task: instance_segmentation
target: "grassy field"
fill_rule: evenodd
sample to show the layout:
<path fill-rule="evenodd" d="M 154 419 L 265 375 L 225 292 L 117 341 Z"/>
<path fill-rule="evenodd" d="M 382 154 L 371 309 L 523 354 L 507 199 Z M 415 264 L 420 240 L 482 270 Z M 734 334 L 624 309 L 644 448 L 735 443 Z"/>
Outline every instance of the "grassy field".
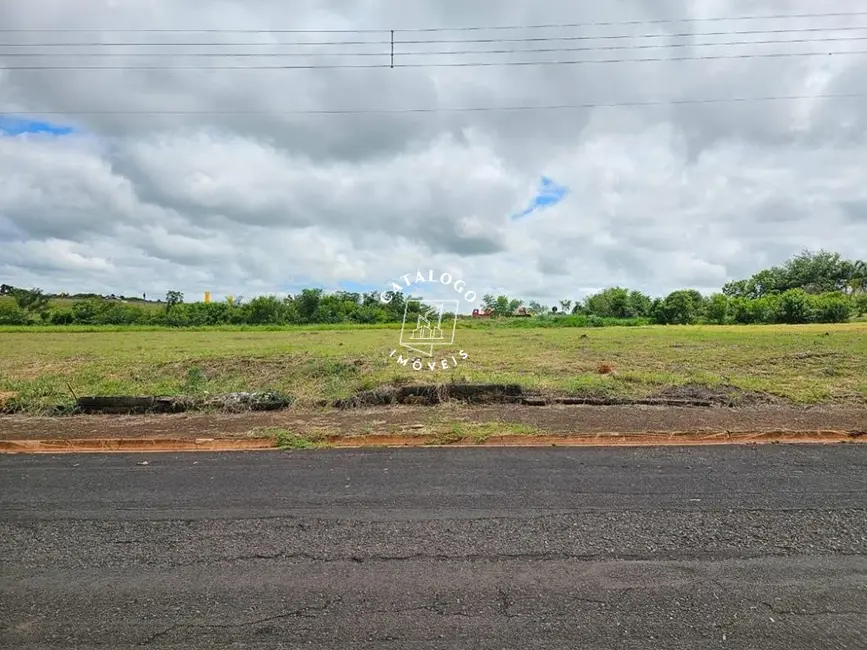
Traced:
<path fill-rule="evenodd" d="M 189 330 L 68 328 L 4 328 L 0 333 L 0 394 L 30 412 L 73 401 L 70 387 L 79 395 L 201 395 L 243 390 L 275 389 L 295 396 L 301 406 L 390 383 L 467 381 L 520 383 L 526 387 L 559 394 L 599 394 L 642 398 L 669 386 L 727 384 L 749 391 L 761 391 L 802 403 L 842 402 L 867 404 L 867 323 L 827 326 L 673 326 L 533 329 L 489 328 L 458 330 L 458 343 L 470 356 L 455 369 L 435 372 L 400 366 L 387 356 L 396 347 L 397 333 L 389 328 L 332 329 L 302 328 L 269 331 L 250 329 Z M 599 374 L 599 364 L 614 366 L 614 374 Z"/>

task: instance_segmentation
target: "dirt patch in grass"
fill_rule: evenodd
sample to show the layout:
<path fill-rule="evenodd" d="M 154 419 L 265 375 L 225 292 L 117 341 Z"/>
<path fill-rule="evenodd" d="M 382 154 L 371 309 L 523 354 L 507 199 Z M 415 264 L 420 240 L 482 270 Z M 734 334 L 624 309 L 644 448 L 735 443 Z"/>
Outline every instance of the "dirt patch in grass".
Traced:
<path fill-rule="evenodd" d="M 519 402 L 527 396 L 523 388 L 516 384 L 432 384 L 430 385 L 406 385 L 400 386 L 390 385 L 371 390 L 360 391 L 351 397 L 335 401 L 332 406 L 343 409 L 401 404 L 418 405 L 434 405 L 451 401 L 455 401 L 471 404 L 502 404 Z"/>
<path fill-rule="evenodd" d="M 680 386 L 670 386 L 652 394 L 650 399 L 697 401 L 705 401 L 715 406 L 723 406 L 736 407 L 790 403 L 789 400 L 761 392 L 744 390 L 735 386 L 727 385 L 710 386 L 697 384 L 687 384 Z"/>

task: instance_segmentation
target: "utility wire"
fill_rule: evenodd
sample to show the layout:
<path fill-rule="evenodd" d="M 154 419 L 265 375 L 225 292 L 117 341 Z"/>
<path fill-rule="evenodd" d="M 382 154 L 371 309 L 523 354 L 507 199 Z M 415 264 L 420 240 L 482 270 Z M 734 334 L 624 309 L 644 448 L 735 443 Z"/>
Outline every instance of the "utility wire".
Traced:
<path fill-rule="evenodd" d="M 134 110 L 130 111 L 110 110 L 25 111 L 17 112 L 16 115 L 41 116 L 75 115 L 88 116 L 180 116 L 188 115 L 199 116 L 221 116 L 248 115 L 253 116 L 280 115 L 387 115 L 478 112 L 544 111 L 630 107 L 766 102 L 771 101 L 794 101 L 824 99 L 867 98 L 867 92 L 851 93 L 775 96 L 686 99 L 643 100 L 639 101 L 602 103 L 574 103 L 547 105 L 523 105 L 501 106 L 406 108 L 394 109 L 320 109 L 242 110 L 237 111 L 193 110 Z"/>
<path fill-rule="evenodd" d="M 549 48 L 481 50 L 441 50 L 414 52 L 395 52 L 395 56 L 406 57 L 454 55 L 527 54 L 541 53 L 611 51 L 616 50 L 661 49 L 698 47 L 714 47 L 747 45 L 798 44 L 867 41 L 867 35 L 859 36 L 774 40 L 742 41 L 733 41 L 705 43 L 650 44 L 606 46 L 562 47 Z M 100 52 L 74 53 L 58 53 L 0 52 L 0 58 L 11 57 L 39 58 L 43 57 L 110 58 L 119 56 L 156 58 L 173 57 L 237 57 L 241 58 L 318 57 L 389 57 L 390 51 L 377 52 L 322 52 L 313 54 L 300 52 L 277 53 L 271 52 L 238 52 L 234 53 L 218 52 L 187 52 L 127 53 L 123 54 Z"/>
<path fill-rule="evenodd" d="M 867 16 L 867 11 L 854 11 L 850 12 L 831 12 L 792 14 L 775 14 L 721 17 L 663 19 L 622 21 L 559 23 L 515 25 L 447 27 L 369 29 L 203 29 L 157 28 L 94 29 L 82 28 L 12 28 L 0 29 L 0 33 L 89 33 L 102 32 L 125 33 L 303 33 L 307 34 L 354 33 L 456 32 L 498 30 L 569 28 L 580 27 L 643 25 L 732 21 L 745 20 L 769 20 L 819 18 L 834 18 Z"/>
<path fill-rule="evenodd" d="M 849 50 L 833 52 L 787 52 L 688 56 L 605 59 L 511 61 L 411 63 L 333 64 L 287 64 L 231 66 L 227 65 L 213 65 L 209 66 L 187 65 L 162 66 L 150 65 L 125 66 L 121 65 L 95 65 L 91 66 L 69 65 L 15 65 L 1 66 L 0 70 L 48 70 L 52 71 L 113 70 L 302 70 L 329 69 L 454 68 L 505 66 L 536 66 L 668 62 L 710 60 L 758 59 L 828 56 L 839 56 L 867 54 L 867 50 Z"/>
<path fill-rule="evenodd" d="M 540 37 L 467 39 L 441 39 L 395 40 L 394 45 L 413 44 L 464 44 L 569 41 L 691 37 L 710 36 L 729 36 L 846 31 L 858 31 L 867 29 L 867 25 L 855 26 L 850 25 L 838 27 L 820 27 L 750 30 L 730 30 L 711 32 L 654 33 L 638 34 L 546 36 Z M 275 46 L 279 45 L 296 46 L 349 45 L 391 45 L 391 40 L 331 41 L 234 42 L 103 42 L 97 41 L 75 42 L 9 43 L 0 43 L 0 47 L 77 47 L 91 46 L 95 47 L 154 46 L 158 47 L 173 46 Z"/>

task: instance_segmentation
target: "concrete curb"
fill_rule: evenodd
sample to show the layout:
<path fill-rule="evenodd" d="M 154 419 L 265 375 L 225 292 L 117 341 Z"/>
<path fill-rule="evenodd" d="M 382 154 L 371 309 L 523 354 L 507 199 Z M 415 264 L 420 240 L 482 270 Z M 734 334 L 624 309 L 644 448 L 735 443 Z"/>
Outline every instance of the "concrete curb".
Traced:
<path fill-rule="evenodd" d="M 317 448 L 333 449 L 342 448 L 471 447 L 634 447 L 769 444 L 804 444 L 867 443 L 867 436 L 860 432 L 820 430 L 816 431 L 770 431 L 754 433 L 711 433 L 679 432 L 648 434 L 631 434 L 609 433 L 604 434 L 518 435 L 492 436 L 485 440 L 462 439 L 457 441 L 445 440 L 434 435 L 414 436 L 376 435 L 345 437 L 335 435 L 315 444 Z M 222 439 L 218 438 L 108 438 L 92 439 L 0 440 L 0 453 L 80 453 L 131 452 L 247 451 L 280 450 L 273 438 Z"/>

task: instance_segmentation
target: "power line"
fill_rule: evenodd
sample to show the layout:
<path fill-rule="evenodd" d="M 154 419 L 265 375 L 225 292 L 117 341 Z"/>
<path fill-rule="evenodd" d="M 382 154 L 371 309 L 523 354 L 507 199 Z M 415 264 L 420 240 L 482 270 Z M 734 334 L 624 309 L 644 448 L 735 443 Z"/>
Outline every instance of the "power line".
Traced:
<path fill-rule="evenodd" d="M 480 50 L 442 50 L 415 52 L 395 52 L 396 57 L 417 56 L 519 54 L 608 51 L 614 50 L 669 49 L 692 47 L 715 47 L 748 45 L 801 44 L 833 42 L 867 41 L 867 35 L 862 36 L 750 41 L 728 41 L 712 43 L 647 44 L 612 46 L 557 47 L 551 48 Z M 278 53 L 270 52 L 197 52 L 183 53 L 169 52 L 120 54 L 103 52 L 87 53 L 54 53 L 0 52 L 0 57 L 18 57 L 33 58 L 70 57 L 109 58 L 121 56 L 158 58 L 171 57 L 237 57 L 241 58 L 318 57 L 389 57 L 390 51 L 377 52 L 321 52 L 316 54 L 297 52 Z"/>
<path fill-rule="evenodd" d="M 570 65 L 632 63 L 751 59 L 856 55 L 867 54 L 867 50 L 848 50 L 835 52 L 788 52 L 662 57 L 603 59 L 511 61 L 459 62 L 356 64 L 310 64 L 250 65 L 240 66 L 218 65 L 205 66 L 187 65 L 163 66 L 149 65 L 145 66 L 99 65 L 90 66 L 68 65 L 35 66 L 31 65 L 21 65 L 1 66 L 0 70 L 43 70 L 58 71 L 109 70 L 301 70 L 330 69 L 435 68 L 447 68 L 517 66 Z"/>
<path fill-rule="evenodd" d="M 440 107 L 385 109 L 308 109 L 256 110 L 228 111 L 197 110 L 169 110 L 161 111 L 147 110 L 131 111 L 97 110 L 36 111 L 24 111 L 20 113 L 30 116 L 183 116 L 232 116 L 303 115 L 388 115 L 475 112 L 504 112 L 564 110 L 682 105 L 740 103 L 779 101 L 797 101 L 821 99 L 834 99 L 863 98 L 867 97 L 867 92 L 853 93 L 747 97 L 648 100 L 625 102 L 597 103 L 581 103 L 542 105 L 485 106 L 473 107 Z"/>
<path fill-rule="evenodd" d="M 310 34 L 345 33 L 451 32 L 501 30 L 569 28 L 581 27 L 641 25 L 714 22 L 748 20 L 769 20 L 819 18 L 834 18 L 867 16 L 867 11 L 854 11 L 852 12 L 833 12 L 790 14 L 775 14 L 721 17 L 663 19 L 620 21 L 536 24 L 526 25 L 470 26 L 448 28 L 444 27 L 377 29 L 194 29 L 172 28 L 133 28 L 115 29 L 59 28 L 12 28 L 0 29 L 0 33 L 87 33 L 102 32 L 125 33 L 302 33 Z"/>
<path fill-rule="evenodd" d="M 539 37 L 467 39 L 445 39 L 395 40 L 394 45 L 415 44 L 469 44 L 601 40 L 652 38 L 666 38 L 712 36 L 728 36 L 847 31 L 859 31 L 867 29 L 867 25 L 855 26 L 792 28 L 756 30 L 730 30 L 711 32 L 695 32 L 636 34 L 547 36 Z M 79 47 L 89 46 L 98 47 L 153 46 L 157 47 L 194 46 L 273 46 L 281 45 L 294 46 L 353 45 L 390 45 L 392 40 L 375 40 L 351 41 L 310 41 L 254 42 L 109 42 L 92 41 L 82 42 L 5 43 L 0 43 L 0 47 Z"/>

